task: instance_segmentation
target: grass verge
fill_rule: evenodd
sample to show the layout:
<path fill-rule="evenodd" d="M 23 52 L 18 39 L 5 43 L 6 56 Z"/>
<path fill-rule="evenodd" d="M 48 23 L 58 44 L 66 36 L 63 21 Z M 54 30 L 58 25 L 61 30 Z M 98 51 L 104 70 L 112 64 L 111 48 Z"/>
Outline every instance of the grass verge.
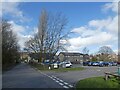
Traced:
<path fill-rule="evenodd" d="M 37 64 L 31 64 L 32 66 L 40 70 L 46 71 L 50 71 L 61 72 L 73 71 L 77 71 L 84 70 L 84 68 L 82 67 L 77 67 L 73 68 L 75 67 L 69 68 L 63 68 L 53 69 L 49 70 L 48 67 L 49 66 Z"/>
<path fill-rule="evenodd" d="M 120 88 L 120 81 L 117 79 L 113 77 L 112 76 L 109 80 L 105 81 L 104 78 L 105 77 L 92 77 L 94 78 L 89 78 L 82 80 L 79 81 L 76 85 L 76 89 L 79 90 L 81 88 Z"/>

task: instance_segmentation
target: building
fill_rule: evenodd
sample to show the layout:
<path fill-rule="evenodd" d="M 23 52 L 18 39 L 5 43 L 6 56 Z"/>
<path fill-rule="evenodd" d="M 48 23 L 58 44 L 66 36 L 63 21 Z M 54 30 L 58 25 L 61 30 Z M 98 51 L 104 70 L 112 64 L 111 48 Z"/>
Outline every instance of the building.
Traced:
<path fill-rule="evenodd" d="M 89 55 L 87 54 L 78 53 L 64 52 L 60 52 L 58 56 L 58 57 L 60 61 L 64 61 L 67 60 L 72 62 L 73 63 L 82 63 L 84 61 L 88 61 L 89 59 Z"/>
<path fill-rule="evenodd" d="M 24 60 L 28 59 L 29 55 L 28 54 L 30 53 L 26 52 L 20 52 L 20 59 L 23 60 Z"/>

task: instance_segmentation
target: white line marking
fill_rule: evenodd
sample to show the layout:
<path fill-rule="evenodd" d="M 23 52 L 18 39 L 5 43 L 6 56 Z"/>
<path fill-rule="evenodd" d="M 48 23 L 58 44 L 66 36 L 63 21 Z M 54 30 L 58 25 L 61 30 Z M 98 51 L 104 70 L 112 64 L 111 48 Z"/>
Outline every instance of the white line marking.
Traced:
<path fill-rule="evenodd" d="M 49 76 L 48 76 L 49 78 L 51 77 Z"/>
<path fill-rule="evenodd" d="M 54 78 L 56 78 L 55 75 Z"/>
<path fill-rule="evenodd" d="M 74 86 L 71 85 L 67 85 L 72 88 Z"/>
<path fill-rule="evenodd" d="M 64 81 L 59 79 L 59 81 L 63 82 Z"/>
<path fill-rule="evenodd" d="M 51 79 L 53 78 L 51 77 L 50 77 Z"/>
<path fill-rule="evenodd" d="M 68 85 L 68 83 L 65 82 L 63 83 Z"/>
<path fill-rule="evenodd" d="M 70 87 L 64 86 L 62 87 L 67 88 L 68 88 Z"/>
<path fill-rule="evenodd" d="M 59 83 L 60 85 L 64 85 L 65 84 Z"/>
<path fill-rule="evenodd" d="M 58 83 L 60 81 L 54 81 Z"/>
<path fill-rule="evenodd" d="M 59 80 L 61 79 L 57 78 L 55 79 Z"/>
<path fill-rule="evenodd" d="M 52 75 L 52 77 L 56 78 L 56 77 Z"/>
<path fill-rule="evenodd" d="M 54 78 L 53 80 L 55 80 Z"/>

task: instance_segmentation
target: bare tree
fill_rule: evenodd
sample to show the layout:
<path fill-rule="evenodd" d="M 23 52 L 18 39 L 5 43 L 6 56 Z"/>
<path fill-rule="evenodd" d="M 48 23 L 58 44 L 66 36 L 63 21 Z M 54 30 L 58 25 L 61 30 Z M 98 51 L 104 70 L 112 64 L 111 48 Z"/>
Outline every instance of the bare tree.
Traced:
<path fill-rule="evenodd" d="M 101 46 L 103 47 L 100 47 L 98 52 L 99 54 L 99 60 L 105 61 L 109 61 L 111 57 L 110 56 L 110 55 L 115 53 L 113 51 L 110 47 L 106 46 Z"/>
<path fill-rule="evenodd" d="M 39 62 L 43 61 L 44 57 L 42 54 L 45 53 L 49 53 L 51 55 L 55 55 L 62 46 L 61 47 L 60 40 L 62 39 L 66 36 L 68 35 L 66 34 L 64 34 L 63 29 L 64 31 L 66 24 L 67 26 L 67 20 L 65 16 L 60 13 L 58 13 L 54 14 L 54 15 L 47 12 L 46 10 L 42 10 L 41 15 L 39 20 L 38 29 L 38 33 L 33 37 L 35 38 L 33 38 L 26 43 L 27 44 L 29 45 L 26 45 L 29 50 L 31 49 L 32 50 L 36 53 L 40 53 L 40 57 Z"/>
<path fill-rule="evenodd" d="M 3 69 L 8 67 L 9 66 L 13 65 L 17 62 L 15 61 L 18 61 L 20 56 L 18 55 L 20 55 L 19 52 L 19 46 L 17 42 L 17 39 L 15 34 L 13 34 L 12 29 L 12 25 L 7 22 L 6 20 L 2 20 L 2 57 Z"/>
<path fill-rule="evenodd" d="M 89 49 L 86 47 L 84 47 L 82 51 L 84 55 L 85 54 L 89 54 Z"/>
<path fill-rule="evenodd" d="M 88 53 L 89 55 L 89 49 L 86 47 L 84 47 L 82 51 L 83 55 L 84 53 L 83 58 L 84 60 L 88 60 L 89 58 Z"/>

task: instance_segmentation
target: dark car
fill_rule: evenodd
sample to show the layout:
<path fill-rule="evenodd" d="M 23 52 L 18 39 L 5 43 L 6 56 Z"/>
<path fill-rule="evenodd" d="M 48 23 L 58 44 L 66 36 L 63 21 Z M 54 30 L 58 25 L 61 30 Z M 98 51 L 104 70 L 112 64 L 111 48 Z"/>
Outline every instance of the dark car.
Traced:
<path fill-rule="evenodd" d="M 99 66 L 102 67 L 104 66 L 104 62 L 103 61 L 99 61 Z"/>
<path fill-rule="evenodd" d="M 95 62 L 90 62 L 89 61 L 88 66 L 93 66 L 93 63 Z"/>
<path fill-rule="evenodd" d="M 109 66 L 111 64 L 108 62 L 103 62 L 104 66 Z"/>
<path fill-rule="evenodd" d="M 113 65 L 111 66 L 117 66 L 117 62 L 109 62 Z"/>
<path fill-rule="evenodd" d="M 117 65 L 120 65 L 120 62 L 117 62 Z"/>
<path fill-rule="evenodd" d="M 83 62 L 83 66 L 88 66 L 90 62 L 91 61 L 86 61 L 88 62 Z"/>
<path fill-rule="evenodd" d="M 89 64 L 87 62 L 83 62 L 83 66 L 87 66 Z"/>

